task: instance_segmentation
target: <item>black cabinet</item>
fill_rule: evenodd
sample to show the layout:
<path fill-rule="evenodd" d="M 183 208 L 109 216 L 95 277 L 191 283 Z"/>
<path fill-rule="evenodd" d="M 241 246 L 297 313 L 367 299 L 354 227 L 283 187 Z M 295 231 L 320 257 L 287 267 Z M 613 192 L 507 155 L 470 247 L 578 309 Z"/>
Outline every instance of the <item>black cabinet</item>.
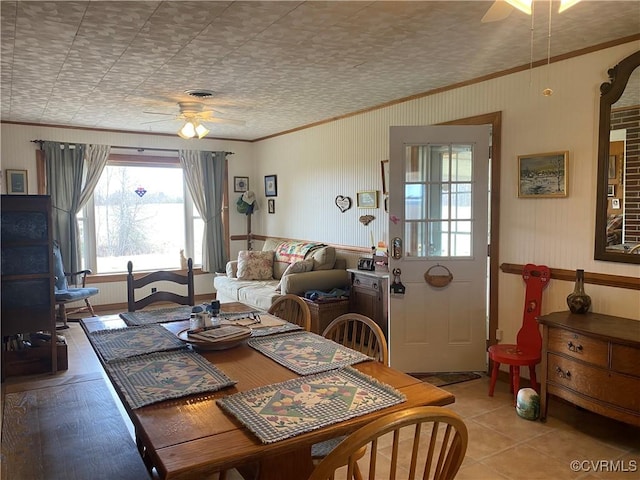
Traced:
<path fill-rule="evenodd" d="M 1 195 L 1 323 L 3 339 L 2 352 L 2 377 L 13 374 L 34 373 L 34 362 L 44 365 L 44 371 L 50 369 L 55 373 L 58 369 L 57 360 L 55 306 L 50 197 L 41 195 Z M 52 336 L 50 354 L 42 355 L 42 347 L 17 351 L 9 349 L 10 343 L 3 340 L 18 334 L 28 334 L 40 331 L 50 332 Z M 21 368 L 20 364 L 29 364 L 28 368 Z"/>

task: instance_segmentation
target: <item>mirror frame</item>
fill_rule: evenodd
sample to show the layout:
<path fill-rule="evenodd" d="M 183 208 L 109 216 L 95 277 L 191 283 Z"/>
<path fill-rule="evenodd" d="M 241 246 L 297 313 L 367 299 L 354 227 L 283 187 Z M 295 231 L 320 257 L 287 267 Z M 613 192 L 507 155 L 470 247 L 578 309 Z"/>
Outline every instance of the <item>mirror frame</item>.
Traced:
<path fill-rule="evenodd" d="M 596 210 L 595 237 L 595 246 L 594 259 L 613 262 L 634 263 L 640 263 L 640 254 L 631 254 L 607 251 L 606 246 L 607 205 L 608 165 L 610 143 L 611 117 L 611 108 L 622 95 L 632 73 L 640 64 L 640 50 L 628 56 L 608 71 L 610 82 L 603 83 L 600 87 L 601 94 L 600 103 L 598 154 Z"/>

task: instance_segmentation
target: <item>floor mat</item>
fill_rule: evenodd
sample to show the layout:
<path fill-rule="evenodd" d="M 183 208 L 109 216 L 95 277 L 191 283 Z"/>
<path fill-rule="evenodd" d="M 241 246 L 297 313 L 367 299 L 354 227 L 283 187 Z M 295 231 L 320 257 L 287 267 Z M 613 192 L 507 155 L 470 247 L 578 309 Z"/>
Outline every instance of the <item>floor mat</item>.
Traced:
<path fill-rule="evenodd" d="M 411 375 L 435 386 L 440 387 L 459 383 L 477 379 L 482 377 L 484 374 L 477 372 L 439 372 L 435 373 L 412 373 Z"/>

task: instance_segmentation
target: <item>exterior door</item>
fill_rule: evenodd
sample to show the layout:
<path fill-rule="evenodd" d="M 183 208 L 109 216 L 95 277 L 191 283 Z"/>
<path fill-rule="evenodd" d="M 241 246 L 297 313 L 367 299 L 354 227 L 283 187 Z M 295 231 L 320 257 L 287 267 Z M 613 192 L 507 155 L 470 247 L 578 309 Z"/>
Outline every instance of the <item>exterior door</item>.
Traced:
<path fill-rule="evenodd" d="M 488 246 L 488 182 L 490 126 L 468 126 L 390 127 L 389 251 L 389 265 L 391 289 L 389 305 L 389 340 L 390 366 L 409 373 L 431 372 L 486 371 Z M 399 282 L 404 288 L 404 294 L 400 293 Z"/>

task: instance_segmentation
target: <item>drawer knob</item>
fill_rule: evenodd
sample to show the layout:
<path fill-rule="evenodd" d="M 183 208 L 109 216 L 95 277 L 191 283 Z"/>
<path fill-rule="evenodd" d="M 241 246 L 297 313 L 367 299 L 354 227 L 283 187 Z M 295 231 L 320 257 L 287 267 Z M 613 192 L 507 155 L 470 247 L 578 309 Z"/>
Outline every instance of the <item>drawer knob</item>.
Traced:
<path fill-rule="evenodd" d="M 567 345 L 567 347 L 570 351 L 575 352 L 580 352 L 583 350 L 583 346 L 579 344 L 578 345 L 574 345 L 570 340 Z"/>
<path fill-rule="evenodd" d="M 570 379 L 571 377 L 571 372 L 567 370 L 568 371 L 564 371 L 558 366 L 556 366 L 555 370 L 559 378 L 563 378 Z"/>
<path fill-rule="evenodd" d="M 359 283 L 361 283 L 359 279 L 355 279 L 354 284 L 359 285 L 361 284 Z"/>
<path fill-rule="evenodd" d="M 373 288 L 377 290 L 378 288 L 378 284 L 376 283 L 374 283 L 372 284 Z"/>

